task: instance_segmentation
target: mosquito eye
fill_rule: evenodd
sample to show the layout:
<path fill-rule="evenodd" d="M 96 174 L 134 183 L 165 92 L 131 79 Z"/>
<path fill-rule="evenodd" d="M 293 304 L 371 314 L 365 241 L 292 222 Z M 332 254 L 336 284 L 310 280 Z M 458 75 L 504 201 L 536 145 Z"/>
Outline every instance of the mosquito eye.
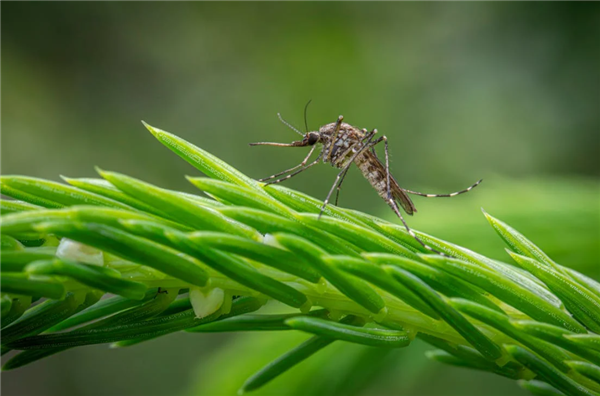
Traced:
<path fill-rule="evenodd" d="M 308 137 L 308 144 L 310 145 L 314 145 L 319 139 L 319 138 L 318 134 L 314 133 L 310 133 Z"/>

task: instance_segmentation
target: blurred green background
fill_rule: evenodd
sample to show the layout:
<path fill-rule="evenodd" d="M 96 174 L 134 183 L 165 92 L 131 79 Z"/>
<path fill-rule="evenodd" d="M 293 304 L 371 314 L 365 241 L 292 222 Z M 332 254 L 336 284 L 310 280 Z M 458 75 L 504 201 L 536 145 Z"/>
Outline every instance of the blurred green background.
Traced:
<path fill-rule="evenodd" d="M 433 193 L 453 192 L 483 177 L 485 182 L 471 193 L 451 200 L 414 199 L 420 212 L 408 221 L 413 227 L 508 262 L 504 246 L 480 213 L 480 207 L 523 232 L 558 262 L 600 279 L 600 6 L 596 3 L 2 3 L 2 174 L 25 174 L 59 181 L 59 176 L 92 177 L 94 165 L 136 176 L 161 186 L 194 192 L 183 176 L 198 172 L 156 142 L 140 123 L 141 119 L 199 145 L 253 177 L 264 177 L 301 162 L 305 150 L 247 146 L 248 142 L 268 140 L 288 142 L 298 137 L 277 120 L 277 112 L 303 130 L 302 107 L 312 98 L 308 113 L 309 128 L 315 129 L 343 114 L 349 124 L 377 130 L 389 137 L 392 172 L 403 187 Z M 300 334 L 271 334 L 207 335 L 177 334 L 128 349 L 109 350 L 104 346 L 75 349 L 2 376 L 3 395 L 233 395 L 248 375 L 304 338 Z M 262 395 L 522 395 L 515 383 L 493 376 L 429 363 L 422 353 L 428 348 L 419 342 L 404 350 L 390 352 L 340 344 L 327 349 L 263 389 Z M 355 169 L 345 181 L 339 204 L 393 220 L 393 214 Z M 323 164 L 289 181 L 287 185 L 319 198 L 325 196 L 337 172 Z"/>

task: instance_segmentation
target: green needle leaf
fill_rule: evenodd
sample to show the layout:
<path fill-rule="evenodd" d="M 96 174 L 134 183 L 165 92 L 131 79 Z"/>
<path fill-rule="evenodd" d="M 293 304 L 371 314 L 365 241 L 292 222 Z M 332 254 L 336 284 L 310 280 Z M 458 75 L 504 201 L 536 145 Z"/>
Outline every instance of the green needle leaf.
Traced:
<path fill-rule="evenodd" d="M 517 231 L 505 223 L 495 218 L 484 211 L 483 212 L 486 218 L 499 235 L 515 252 L 529 257 L 551 266 L 554 266 L 553 261 L 539 248 Z"/>
<path fill-rule="evenodd" d="M 298 312 L 298 314 L 262 315 L 247 315 L 237 316 L 223 320 L 204 324 L 197 327 L 186 329 L 187 332 L 197 332 L 201 333 L 208 332 L 224 332 L 247 331 L 274 331 L 289 330 L 292 328 L 284 322 L 288 319 L 305 315 Z M 306 314 L 311 316 L 324 318 L 328 315 L 326 310 L 317 310 Z"/>
<path fill-rule="evenodd" d="M 177 249 L 177 245 L 170 240 L 166 235 L 167 232 L 178 232 L 178 230 L 163 224 L 152 221 L 138 220 L 119 220 L 120 225 L 127 231 L 135 235 L 146 238 L 161 244 Z"/>
<path fill-rule="evenodd" d="M 372 313 L 379 314 L 385 308 L 385 304 L 381 296 L 365 282 L 349 275 L 327 264 L 323 261 L 324 251 L 317 246 L 311 243 L 306 240 L 291 234 L 277 233 L 274 236 L 279 243 L 311 264 L 316 271 L 317 271 L 335 287 L 341 292 Z"/>
<path fill-rule="evenodd" d="M 0 280 L 1 289 L 3 293 L 8 293 L 32 296 L 38 296 L 56 299 L 60 299 L 64 297 L 65 293 L 65 288 L 63 284 L 57 282 L 51 281 L 29 279 L 26 275 L 19 273 L 3 273 Z"/>
<path fill-rule="evenodd" d="M 157 208 L 168 215 L 171 218 L 182 223 L 198 229 L 203 229 L 227 232 L 256 240 L 260 240 L 261 236 L 257 231 L 245 225 L 227 218 L 215 210 L 193 202 L 174 193 L 169 191 L 127 176 L 117 173 L 98 170 L 99 174 L 122 191 L 131 196 Z"/>
<path fill-rule="evenodd" d="M 73 314 L 84 300 L 85 294 L 68 293 L 66 297 L 62 300 L 48 300 L 41 304 L 27 311 L 20 319 L 4 329 L 0 332 L 2 345 L 5 345 L 20 339 L 33 335 L 38 334 L 65 319 Z"/>
<path fill-rule="evenodd" d="M 60 348 L 114 342 L 130 339 L 161 336 L 216 320 L 230 317 L 254 311 L 262 306 L 263 301 L 252 297 L 244 297 L 234 300 L 230 313 L 222 315 L 219 311 L 201 319 L 196 318 L 192 309 L 171 315 L 122 325 L 117 325 L 87 330 L 76 330 L 66 333 L 49 334 L 23 338 L 6 346 L 15 349 L 27 349 Z"/>
<path fill-rule="evenodd" d="M 344 256 L 332 256 L 323 258 L 326 263 L 337 267 L 384 290 L 403 301 L 417 310 L 429 316 L 434 319 L 440 319 L 440 316 L 426 303 L 417 295 L 392 278 L 380 267 L 360 259 Z"/>
<path fill-rule="evenodd" d="M 139 301 L 140 306 L 125 311 L 104 319 L 87 325 L 79 329 L 79 331 L 89 330 L 99 328 L 105 328 L 111 325 L 118 324 L 123 325 L 129 323 L 154 317 L 165 309 L 176 295 L 176 290 L 172 290 L 172 295 L 167 292 L 158 294 L 154 291 L 154 298 L 142 305 L 142 301 Z M 50 348 L 24 351 L 18 354 L 8 361 L 2 368 L 3 371 L 15 369 L 68 349 L 70 347 L 59 347 L 55 348 Z"/>
<path fill-rule="evenodd" d="M 66 319 L 49 329 L 48 332 L 57 332 L 99 319 L 130 308 L 140 305 L 146 301 L 157 296 L 157 288 L 148 289 L 143 300 L 134 300 L 119 296 L 116 296 L 104 299 Z"/>
<path fill-rule="evenodd" d="M 451 304 L 462 312 L 498 330 L 539 354 L 565 373 L 569 371 L 569 367 L 564 362 L 569 359 L 569 355 L 565 353 L 562 349 L 558 348 L 553 345 L 526 334 L 513 327 L 509 317 L 470 301 L 462 299 L 452 299 Z"/>
<path fill-rule="evenodd" d="M 385 237 L 369 228 L 355 224 L 330 217 L 321 217 L 320 220 L 316 214 L 296 214 L 296 216 L 299 220 L 315 228 L 318 228 L 347 240 L 365 250 L 379 252 L 383 251 L 392 253 L 411 258 L 418 259 L 418 256 L 411 250 L 386 237 Z"/>
<path fill-rule="evenodd" d="M 515 345 L 504 345 L 505 349 L 512 355 L 514 359 L 537 374 L 540 379 L 550 384 L 567 395 L 578 396 L 597 396 L 599 394 L 579 384 L 568 377 L 542 359 L 523 348 Z"/>
<path fill-rule="evenodd" d="M 228 254 L 198 244 L 186 235 L 181 233 L 167 233 L 167 237 L 177 244 L 189 254 L 201 260 L 209 266 L 226 276 L 242 284 L 280 301 L 295 308 L 305 307 L 309 302 L 305 295 L 290 286 L 287 285 L 261 273 L 240 259 Z"/>
<path fill-rule="evenodd" d="M 284 323 L 292 328 L 322 336 L 344 341 L 377 347 L 396 348 L 404 347 L 410 345 L 410 339 L 405 331 L 370 328 L 360 328 L 353 326 L 323 319 L 303 316 L 298 317 L 287 319 Z"/>
<path fill-rule="evenodd" d="M 128 298 L 140 300 L 144 298 L 147 288 L 144 284 L 127 280 L 119 279 L 121 275 L 118 271 L 94 265 L 85 264 L 63 259 L 53 259 L 51 260 L 41 260 L 30 263 L 25 270 L 28 273 L 34 275 L 50 275 L 67 276 L 73 278 L 81 283 L 91 287 Z"/>
<path fill-rule="evenodd" d="M 192 184 L 201 190 L 215 197 L 220 198 L 234 205 L 251 207 L 271 212 L 287 217 L 293 217 L 293 211 L 289 208 L 270 196 L 256 191 L 256 189 L 239 186 L 224 181 L 205 178 L 200 178 L 186 177 Z"/>
<path fill-rule="evenodd" d="M 511 322 L 515 328 L 529 335 L 539 338 L 585 358 L 596 364 L 600 365 L 600 352 L 588 348 L 579 342 L 567 338 L 565 337 L 573 333 L 560 327 L 548 324 L 532 321 L 520 320 Z"/>
<path fill-rule="evenodd" d="M 491 360 L 497 360 L 502 356 L 502 352 L 499 346 L 494 343 L 457 311 L 444 301 L 444 299 L 425 283 L 417 277 L 406 271 L 394 266 L 385 265 L 384 269 L 425 301 L 451 326 L 479 351 L 482 355 Z"/>
<path fill-rule="evenodd" d="M 516 261 L 518 265 L 530 272 L 540 279 L 560 298 L 564 301 L 567 307 L 579 321 L 595 332 L 600 334 L 600 297 L 569 277 L 564 275 L 550 266 L 541 263 L 534 259 L 514 253 L 509 251 L 510 256 Z"/>
<path fill-rule="evenodd" d="M 238 393 L 242 394 L 259 388 L 290 369 L 296 365 L 332 343 L 336 340 L 330 337 L 314 336 L 286 353 L 264 367 L 246 381 Z M 355 326 L 363 326 L 364 322 L 360 318 L 350 315 L 348 315 L 341 320 L 340 323 Z"/>
<path fill-rule="evenodd" d="M 304 212 L 316 214 L 320 213 L 323 205 L 323 202 L 305 194 L 285 187 L 280 185 L 270 185 L 263 188 L 267 193 L 285 205 L 299 212 Z M 328 204 L 322 214 L 359 225 L 364 226 L 365 224 L 354 216 L 350 215 L 344 210 L 330 204 Z"/>
<path fill-rule="evenodd" d="M 185 140 L 177 136 L 154 127 L 142 121 L 145 127 L 163 144 L 193 166 L 211 178 L 221 180 L 258 191 L 262 190 L 258 182 L 250 178 L 220 159 Z"/>
<path fill-rule="evenodd" d="M 584 346 L 600 352 L 600 335 L 592 334 L 564 334 L 563 336 L 568 339 Z"/>
<path fill-rule="evenodd" d="M 193 243 L 201 244 L 251 259 L 305 279 L 313 283 L 317 283 L 321 278 L 320 274 L 315 270 L 305 261 L 300 258 L 289 251 L 261 243 L 223 233 L 209 232 L 195 232 L 187 235 Z"/>
<path fill-rule="evenodd" d="M 534 395 L 539 396 L 565 396 L 565 394 L 559 391 L 555 388 L 548 384 L 544 382 L 533 380 L 527 381 L 523 380 L 519 380 L 518 383 L 522 388 L 530 392 Z"/>
<path fill-rule="evenodd" d="M 61 176 L 62 179 L 71 185 L 80 189 L 100 195 L 122 203 L 130 207 L 162 217 L 165 217 L 165 214 L 154 207 L 146 204 L 120 191 L 107 181 L 103 179 L 93 178 L 78 178 L 78 179 Z"/>
<path fill-rule="evenodd" d="M 558 307 L 561 305 L 561 301 L 548 291 L 539 280 L 524 270 L 493 260 L 467 249 L 437 238 L 431 236 L 418 231 L 413 230 L 420 239 L 430 246 L 454 258 L 466 261 L 488 270 L 494 271 L 504 278 L 513 282 L 519 285 L 544 299 L 548 302 Z M 407 233 L 403 226 L 386 222 L 380 221 L 379 225 L 382 229 L 387 230 L 387 234 L 392 238 L 396 237 L 402 238 L 407 245 L 411 245 L 421 250 L 425 249 Z"/>
<path fill-rule="evenodd" d="M 585 362 L 579 361 L 567 361 L 566 363 L 575 370 L 579 373 L 592 380 L 600 384 L 600 367 L 596 365 Z"/>
<path fill-rule="evenodd" d="M 4 234 L 0 235 L 0 248 L 4 251 L 20 251 L 25 249 L 25 247 L 16 239 L 8 235 Z"/>
<path fill-rule="evenodd" d="M 529 290 L 494 272 L 486 269 L 474 264 L 455 259 L 440 256 L 424 255 L 421 257 L 428 263 L 440 269 L 478 286 L 482 289 L 487 291 L 505 303 L 514 307 L 525 313 L 535 319 L 558 325 L 573 331 L 582 333 L 586 331 L 581 325 L 565 312 L 544 300 Z"/>
<path fill-rule="evenodd" d="M 379 265 L 393 265 L 403 269 L 417 276 L 434 289 L 449 297 L 459 297 L 474 301 L 497 311 L 503 312 L 498 306 L 485 296 L 486 292 L 470 283 L 431 266 L 406 258 L 385 253 L 363 253 L 363 257 Z"/>
<path fill-rule="evenodd" d="M 512 379 L 521 379 L 521 372 L 518 370 L 510 368 L 501 367 L 494 363 L 489 361 L 482 357 L 476 360 L 466 360 L 456 356 L 443 350 L 436 350 L 432 351 L 427 351 L 425 354 L 427 358 L 443 363 L 459 367 L 462 367 L 490 372 Z"/>
<path fill-rule="evenodd" d="M 26 193 L 34 196 L 41 197 L 65 206 L 78 205 L 94 205 L 124 209 L 131 209 L 129 206 L 109 198 L 70 186 L 41 179 L 21 176 L 2 176 L 0 179 L 0 184 Z"/>
<path fill-rule="evenodd" d="M 11 304 L 10 311 L 4 316 L 2 316 L 1 324 L 1 328 L 3 329 L 11 324 L 21 317 L 25 311 L 29 308 L 32 300 L 30 296 L 21 296 L 18 298 L 13 298 Z"/>
<path fill-rule="evenodd" d="M 12 299 L 9 295 L 5 295 L 0 299 L 1 305 L 1 317 L 3 318 L 7 316 L 10 311 L 12 304 Z"/>
<path fill-rule="evenodd" d="M 267 212 L 255 209 L 242 207 L 225 207 L 218 210 L 229 217 L 249 225 L 255 228 L 264 234 L 271 234 L 279 232 L 293 233 L 310 241 L 325 250 L 332 253 L 358 256 L 360 249 L 350 243 L 336 236 L 323 231 L 317 228 L 313 228 L 292 220 Z"/>
<path fill-rule="evenodd" d="M 208 275 L 200 262 L 171 248 L 108 226 L 92 223 L 68 222 L 54 222 L 37 225 L 36 229 L 42 232 L 54 233 L 97 248 L 134 262 L 151 267 L 193 285 L 204 286 L 208 279 Z"/>
<path fill-rule="evenodd" d="M 0 214 L 3 215 L 11 213 L 16 213 L 24 211 L 38 210 L 43 208 L 40 206 L 31 204 L 23 201 L 9 200 L 0 199 Z"/>
<path fill-rule="evenodd" d="M 22 272 L 26 265 L 33 261 L 51 259 L 55 257 L 56 249 L 52 247 L 48 248 L 43 247 L 41 248 L 29 248 L 22 250 L 3 250 L 0 252 L 1 272 Z"/>
<path fill-rule="evenodd" d="M 62 209 L 46 209 L 34 211 L 23 212 L 2 216 L 0 226 L 0 230 L 4 233 L 18 236 L 24 233 L 30 232 L 34 230 L 35 225 L 45 222 L 58 221 L 79 220 L 85 222 L 91 222 L 109 225 L 115 227 L 121 227 L 120 221 L 125 220 L 141 220 L 158 222 L 175 228 L 184 230 L 189 228 L 167 220 L 153 217 L 143 213 L 116 209 L 85 206 L 79 206 L 75 207 Z"/>
<path fill-rule="evenodd" d="M 6 196 L 11 197 L 15 199 L 23 201 L 27 203 L 46 208 L 61 208 L 66 206 L 57 202 L 31 194 L 21 190 L 15 188 L 5 183 L 3 179 L 0 176 L 0 193 Z"/>

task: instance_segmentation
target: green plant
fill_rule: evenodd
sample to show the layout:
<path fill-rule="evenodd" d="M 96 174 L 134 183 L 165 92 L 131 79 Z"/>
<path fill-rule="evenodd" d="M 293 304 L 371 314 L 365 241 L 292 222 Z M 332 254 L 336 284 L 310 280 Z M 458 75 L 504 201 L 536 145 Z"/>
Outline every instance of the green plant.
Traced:
<path fill-rule="evenodd" d="M 263 186 L 212 155 L 175 136 L 147 125 L 158 140 L 209 177 L 187 179 L 211 198 L 167 190 L 118 173 L 97 169 L 103 179 L 64 179 L 69 185 L 20 176 L 1 176 L 1 193 L 19 200 L 2 200 L 2 353 L 23 349 L 4 365 L 3 370 L 14 369 L 72 347 L 103 343 L 126 347 L 177 331 L 206 332 L 297 330 L 315 335 L 253 375 L 241 390 L 254 390 L 336 340 L 384 348 L 404 348 L 417 336 L 437 348 L 426 355 L 439 362 L 493 372 L 516 380 L 536 394 L 600 395 L 600 285 L 584 275 L 554 262 L 529 240 L 508 225 L 485 213 L 489 222 L 511 249 L 507 251 L 518 266 L 502 263 L 418 231 L 420 239 L 455 258 L 429 254 L 400 226 L 356 211 L 329 206 L 320 221 L 317 216 L 322 202 L 282 186 Z M 282 313 L 266 313 L 265 303 L 276 300 L 288 308 Z M 107 292 L 115 296 L 101 299 Z"/>

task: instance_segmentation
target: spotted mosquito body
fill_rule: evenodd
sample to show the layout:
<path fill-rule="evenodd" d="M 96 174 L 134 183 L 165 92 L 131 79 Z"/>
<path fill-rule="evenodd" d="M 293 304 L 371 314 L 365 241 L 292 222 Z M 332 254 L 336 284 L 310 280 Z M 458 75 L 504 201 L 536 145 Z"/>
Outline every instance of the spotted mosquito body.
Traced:
<path fill-rule="evenodd" d="M 388 141 L 386 136 L 375 138 L 377 130 L 360 129 L 343 122 L 343 116 L 339 116 L 336 122 L 324 125 L 317 131 L 302 133 L 284 120 L 278 115 L 281 121 L 291 129 L 302 136 L 302 140 L 286 143 L 264 142 L 250 143 L 251 146 L 260 145 L 266 145 L 282 147 L 311 147 L 309 153 L 299 165 L 260 180 L 267 185 L 279 183 L 289 179 L 310 168 L 320 162 L 329 163 L 336 168 L 341 169 L 324 202 L 319 215 L 319 219 L 328 204 L 333 192 L 337 188 L 335 203 L 337 205 L 341 185 L 350 166 L 354 163 L 378 194 L 392 209 L 402 222 L 408 233 L 426 249 L 443 256 L 447 255 L 431 247 L 421 240 L 407 224 L 398 207 L 398 202 L 408 215 L 413 215 L 417 210 L 408 194 L 412 194 L 427 197 L 452 197 L 470 191 L 482 181 L 482 179 L 466 189 L 449 194 L 426 194 L 401 188 L 389 171 L 389 164 Z M 384 141 L 385 165 L 377 156 L 374 147 Z M 319 143 L 323 147 L 314 161 L 308 162 Z"/>

